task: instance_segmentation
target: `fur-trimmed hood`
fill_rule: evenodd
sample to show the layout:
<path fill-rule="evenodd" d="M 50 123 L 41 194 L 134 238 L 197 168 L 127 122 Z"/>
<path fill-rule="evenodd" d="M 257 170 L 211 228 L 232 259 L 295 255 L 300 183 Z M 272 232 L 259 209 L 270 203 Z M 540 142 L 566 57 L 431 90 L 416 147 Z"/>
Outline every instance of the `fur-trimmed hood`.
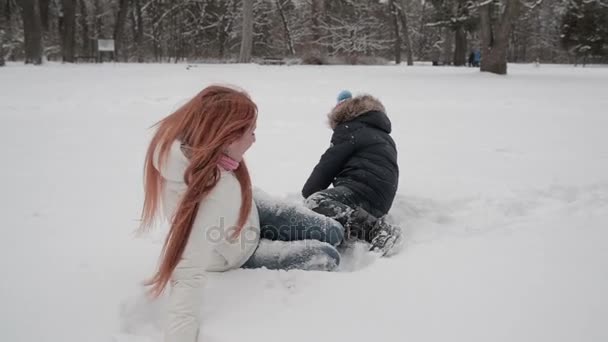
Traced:
<path fill-rule="evenodd" d="M 390 121 L 386 115 L 386 110 L 379 100 L 369 95 L 362 95 L 344 101 L 336 105 L 328 115 L 330 128 L 334 129 L 339 125 L 346 122 L 351 121 L 368 113 L 381 115 L 383 117 L 365 119 L 367 123 L 375 125 L 384 130 L 390 133 L 391 129 Z"/>

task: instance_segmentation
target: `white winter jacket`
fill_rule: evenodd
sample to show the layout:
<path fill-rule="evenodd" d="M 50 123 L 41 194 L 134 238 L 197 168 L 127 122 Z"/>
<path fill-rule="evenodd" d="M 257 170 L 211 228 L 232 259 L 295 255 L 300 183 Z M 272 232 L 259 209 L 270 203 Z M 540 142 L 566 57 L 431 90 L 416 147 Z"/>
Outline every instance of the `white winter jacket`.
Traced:
<path fill-rule="evenodd" d="M 250 257 L 258 246 L 260 233 L 258 212 L 254 202 L 251 212 L 239 238 L 232 240 L 230 228 L 237 225 L 241 203 L 241 191 L 239 182 L 233 173 L 222 170 L 220 179 L 215 187 L 200 204 L 187 245 L 180 261 L 172 274 L 165 339 L 166 342 L 196 342 L 200 325 L 200 314 L 202 303 L 202 293 L 207 271 L 223 271 L 241 267 Z M 179 142 L 174 142 L 163 167 L 159 170 L 164 180 L 162 195 L 162 208 L 166 217 L 172 217 L 187 187 L 184 181 L 184 173 L 190 162 L 182 153 Z M 158 170 L 158 154 L 154 164 Z"/>

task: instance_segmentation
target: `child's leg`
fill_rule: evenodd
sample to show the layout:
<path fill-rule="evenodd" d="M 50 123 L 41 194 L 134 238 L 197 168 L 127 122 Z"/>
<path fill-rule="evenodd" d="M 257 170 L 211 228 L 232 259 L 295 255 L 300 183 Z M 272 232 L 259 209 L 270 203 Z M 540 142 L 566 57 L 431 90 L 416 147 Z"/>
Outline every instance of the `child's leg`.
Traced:
<path fill-rule="evenodd" d="M 261 233 L 261 238 L 272 240 L 288 241 L 305 240 L 316 240 L 328 243 L 335 246 L 341 243 L 344 238 L 344 228 L 338 221 L 317 213 L 303 206 L 298 205 L 275 200 L 256 190 L 255 197 L 255 202 L 259 213 Z"/>
<path fill-rule="evenodd" d="M 385 255 L 389 253 L 401 235 L 401 231 L 399 227 L 388 224 L 381 215 L 377 216 L 370 213 L 371 208 L 368 204 L 361 200 L 349 189 L 342 186 L 341 186 L 317 192 L 310 196 L 306 201 L 305 205 L 309 208 L 316 212 L 335 219 L 343 225 L 345 229 L 345 235 L 349 238 L 353 237 L 364 240 L 372 244 L 372 250 L 379 251 Z"/>
<path fill-rule="evenodd" d="M 346 225 L 348 219 L 357 206 L 352 199 L 353 195 L 352 191 L 344 187 L 336 187 L 317 192 L 308 197 L 305 201 L 305 206 L 317 213 L 335 219 L 343 225 Z"/>
<path fill-rule="evenodd" d="M 355 237 L 370 242 L 369 233 L 376 224 L 379 219 L 367 211 L 365 203 L 360 203 L 355 194 L 349 189 L 343 186 L 339 186 L 315 193 L 306 200 L 305 205 L 312 210 L 320 214 L 327 216 L 336 220 L 344 226 L 349 237 Z"/>
<path fill-rule="evenodd" d="M 262 239 L 259 246 L 252 256 L 243 266 L 243 268 L 258 268 L 265 267 L 269 269 L 282 269 L 286 270 L 293 269 L 307 270 L 328 271 L 332 271 L 336 269 L 340 262 L 340 255 L 334 246 L 327 243 L 315 240 L 287 241 L 274 241 Z"/>

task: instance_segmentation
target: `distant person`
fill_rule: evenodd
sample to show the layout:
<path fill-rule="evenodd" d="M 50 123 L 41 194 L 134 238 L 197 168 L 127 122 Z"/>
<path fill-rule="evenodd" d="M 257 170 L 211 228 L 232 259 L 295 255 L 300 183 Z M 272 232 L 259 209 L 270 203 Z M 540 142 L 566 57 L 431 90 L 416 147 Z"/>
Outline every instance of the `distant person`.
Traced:
<path fill-rule="evenodd" d="M 480 65 L 480 63 L 481 55 L 479 50 L 476 50 L 474 56 L 473 66 L 475 67 L 479 67 Z"/>

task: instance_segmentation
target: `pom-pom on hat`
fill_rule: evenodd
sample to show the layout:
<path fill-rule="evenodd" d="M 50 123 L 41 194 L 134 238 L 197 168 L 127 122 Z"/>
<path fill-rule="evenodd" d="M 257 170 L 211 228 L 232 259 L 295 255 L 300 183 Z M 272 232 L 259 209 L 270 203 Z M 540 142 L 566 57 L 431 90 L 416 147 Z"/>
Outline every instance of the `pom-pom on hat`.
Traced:
<path fill-rule="evenodd" d="M 338 95 L 337 98 L 337 102 L 338 104 L 343 102 L 352 98 L 352 94 L 350 91 L 346 90 L 342 90 Z"/>

